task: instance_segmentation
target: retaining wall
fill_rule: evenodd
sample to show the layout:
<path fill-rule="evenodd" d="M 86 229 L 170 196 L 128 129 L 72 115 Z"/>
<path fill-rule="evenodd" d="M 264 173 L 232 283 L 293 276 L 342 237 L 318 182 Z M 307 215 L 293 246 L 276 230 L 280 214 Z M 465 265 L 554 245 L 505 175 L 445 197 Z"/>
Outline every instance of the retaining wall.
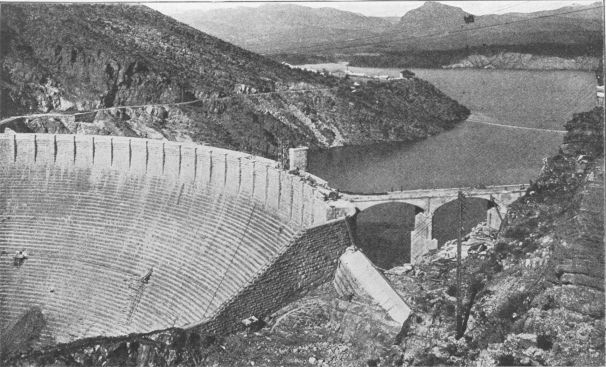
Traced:
<path fill-rule="evenodd" d="M 40 307 L 46 323 L 39 342 L 43 345 L 70 342 L 81 338 L 144 333 L 171 327 L 191 327 L 210 321 L 209 330 L 228 329 L 246 313 L 262 315 L 284 303 L 286 299 L 326 278 L 347 238 L 343 236 L 343 218 L 327 223 L 327 215 L 332 215 L 320 189 L 309 185 L 306 180 L 277 169 L 273 161 L 237 152 L 199 145 L 117 137 L 29 134 L 0 134 L 0 291 L 0 332 L 8 330 L 31 308 Z M 28 250 L 29 258 L 20 266 L 13 264 L 13 254 L 22 249 Z M 153 272 L 148 284 L 140 280 L 151 268 Z"/>
<path fill-rule="evenodd" d="M 278 309 L 290 301 L 321 284 L 332 279 L 338 264 L 338 259 L 348 246 L 352 245 L 347 228 L 346 217 L 308 229 L 299 235 L 285 251 L 277 256 L 275 261 L 264 271 L 244 290 L 217 312 L 218 316 L 198 329 L 203 332 L 216 333 L 236 330 L 242 327 L 242 320 L 251 316 L 261 318 Z"/>

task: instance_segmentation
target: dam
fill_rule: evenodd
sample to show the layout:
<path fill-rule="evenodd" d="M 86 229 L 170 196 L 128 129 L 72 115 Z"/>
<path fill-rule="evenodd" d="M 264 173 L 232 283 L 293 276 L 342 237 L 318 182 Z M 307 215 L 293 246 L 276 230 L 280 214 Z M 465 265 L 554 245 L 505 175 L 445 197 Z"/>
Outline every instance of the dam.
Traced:
<path fill-rule="evenodd" d="M 302 178 L 275 168 L 275 162 L 237 152 L 212 147 L 139 139 L 97 136 L 27 134 L 1 134 L 0 139 L 0 264 L 0 331 L 9 330 L 32 309 L 41 309 L 45 324 L 39 339 L 42 345 L 68 342 L 101 335 L 114 336 L 149 332 L 173 327 L 186 328 L 204 324 L 211 330 L 225 330 L 252 315 L 260 315 L 281 305 L 287 298 L 329 279 L 337 264 L 337 258 L 350 243 L 345 218 L 330 219 L 330 208 L 322 198 L 322 188 L 313 187 Z M 14 265 L 13 254 L 25 249 L 29 257 L 20 265 Z"/>
<path fill-rule="evenodd" d="M 339 264 L 339 257 L 356 244 L 351 227 L 355 222 L 356 208 L 393 200 L 412 201 L 427 211 L 425 218 L 438 207 L 435 203 L 449 201 L 454 191 L 424 192 L 417 198 L 409 192 L 370 196 L 336 196 L 322 179 L 307 173 L 281 170 L 275 161 L 230 150 L 195 144 L 110 136 L 27 134 L 0 134 L 0 341 L 7 349 L 25 321 L 39 318 L 33 330 L 36 347 L 46 347 L 99 336 L 110 337 L 150 333 L 171 328 L 194 329 L 211 333 L 227 333 L 239 329 L 244 319 L 268 315 L 305 292 L 332 279 Z M 431 231 L 424 226 L 424 234 L 413 250 L 416 256 L 432 249 Z M 493 190 L 509 202 L 522 193 L 519 188 L 500 187 Z M 25 251 L 27 256 L 17 262 L 18 251 Z M 490 188 L 476 194 L 490 195 Z M 433 200 L 432 209 L 423 206 Z"/>

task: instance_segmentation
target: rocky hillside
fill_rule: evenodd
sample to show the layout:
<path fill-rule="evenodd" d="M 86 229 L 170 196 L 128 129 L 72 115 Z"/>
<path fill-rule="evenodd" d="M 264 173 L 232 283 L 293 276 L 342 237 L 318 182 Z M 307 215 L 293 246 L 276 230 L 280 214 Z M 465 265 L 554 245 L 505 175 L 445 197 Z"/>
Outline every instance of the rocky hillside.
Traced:
<path fill-rule="evenodd" d="M 383 141 L 419 139 L 441 131 L 466 118 L 468 111 L 426 82 L 417 79 L 406 82 L 386 84 L 366 84 L 354 89 L 350 82 L 290 68 L 207 35 L 143 6 L 115 5 L 75 5 L 11 4 L 1 7 L 2 46 L 1 117 L 36 114 L 47 115 L 5 120 L 1 127 L 24 132 L 42 132 L 110 134 L 202 142 L 275 157 L 282 146 L 305 144 L 315 147 Z"/>
<path fill-rule="evenodd" d="M 418 319 L 407 330 L 401 346 L 402 359 L 413 365 L 584 365 L 604 365 L 604 205 L 603 108 L 597 108 L 590 112 L 578 114 L 565 126 L 568 131 L 559 154 L 546 160 L 538 179 L 532 183 L 526 194 L 512 205 L 500 233 L 479 229 L 469 235 L 463 247 L 463 301 L 465 331 L 462 338 L 456 339 L 454 313 L 456 289 L 455 241 L 448 243 L 440 250 L 425 257 L 413 272 L 391 278 L 409 298 Z"/>
<path fill-rule="evenodd" d="M 567 58 L 551 56 L 546 56 L 509 52 L 501 52 L 491 55 L 473 54 L 451 64 L 442 66 L 442 68 L 472 68 L 495 69 L 515 69 L 538 70 L 582 70 L 593 71 L 597 69 L 599 65 L 599 59 L 595 57 L 585 56 L 580 56 L 573 58 Z"/>
<path fill-rule="evenodd" d="M 521 45 L 489 45 L 450 50 L 431 50 L 415 52 L 399 51 L 389 51 L 378 53 L 353 55 L 348 58 L 350 66 L 386 68 L 484 68 L 507 69 L 548 70 L 584 70 L 594 72 L 599 66 L 602 46 L 598 41 L 593 44 L 583 44 L 569 45 L 536 43 Z M 296 55 L 274 55 L 275 60 L 297 60 Z M 319 59 L 319 63 L 334 61 Z"/>

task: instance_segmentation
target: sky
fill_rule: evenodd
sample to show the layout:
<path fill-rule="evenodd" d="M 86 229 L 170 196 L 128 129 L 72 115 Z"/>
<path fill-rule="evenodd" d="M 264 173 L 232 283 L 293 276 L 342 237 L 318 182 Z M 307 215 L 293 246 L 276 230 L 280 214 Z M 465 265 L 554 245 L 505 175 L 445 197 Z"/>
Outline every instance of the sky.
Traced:
<path fill-rule="evenodd" d="M 576 4 L 589 5 L 597 0 L 583 1 L 575 1 L 439 1 L 442 3 L 462 8 L 467 12 L 477 15 L 490 14 L 499 14 L 513 12 L 530 12 L 555 9 Z M 421 6 L 425 1 L 318 1 L 314 2 L 296 1 L 290 1 L 290 3 L 312 7 L 330 7 L 362 14 L 368 16 L 387 16 L 400 17 L 408 11 Z M 150 3 L 140 2 L 168 15 L 184 12 L 197 11 L 203 11 L 220 8 L 232 8 L 241 6 L 256 7 L 269 2 L 247 1 L 229 1 L 222 1 L 188 2 L 169 1 Z M 271 1 L 275 3 L 282 3 L 279 1 Z"/>

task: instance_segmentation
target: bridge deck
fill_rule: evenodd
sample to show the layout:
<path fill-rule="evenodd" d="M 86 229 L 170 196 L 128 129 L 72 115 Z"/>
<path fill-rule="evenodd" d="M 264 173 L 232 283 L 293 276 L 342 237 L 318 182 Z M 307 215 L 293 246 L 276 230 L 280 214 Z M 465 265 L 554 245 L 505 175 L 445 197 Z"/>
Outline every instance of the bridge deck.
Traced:
<path fill-rule="evenodd" d="M 508 202 L 520 196 L 525 193 L 526 189 L 525 184 L 518 184 L 516 185 L 501 185 L 489 186 L 481 188 L 452 188 L 430 189 L 408 190 L 374 194 L 343 194 L 342 199 L 354 204 L 362 210 L 375 205 L 391 202 L 402 202 L 417 206 L 424 210 L 429 210 L 431 200 L 435 204 L 430 206 L 435 208 L 457 198 L 459 191 L 463 192 L 465 196 L 469 197 L 482 198 L 488 199 L 491 195 Z"/>

